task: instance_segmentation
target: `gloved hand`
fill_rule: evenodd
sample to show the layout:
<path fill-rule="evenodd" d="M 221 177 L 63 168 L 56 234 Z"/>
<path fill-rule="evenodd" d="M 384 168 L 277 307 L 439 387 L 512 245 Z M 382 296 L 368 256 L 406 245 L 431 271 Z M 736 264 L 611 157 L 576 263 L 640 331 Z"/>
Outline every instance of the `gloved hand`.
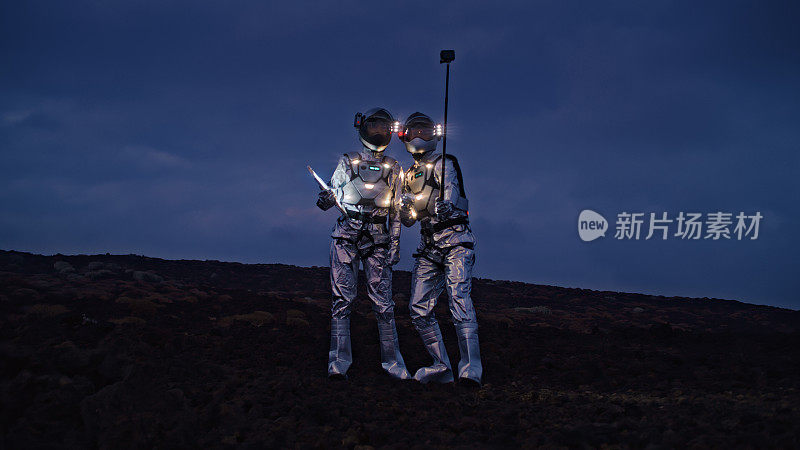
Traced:
<path fill-rule="evenodd" d="M 326 211 L 335 205 L 336 203 L 335 197 L 332 191 L 328 190 L 323 190 L 318 194 L 318 199 L 316 203 L 317 206 L 324 211 Z"/>
<path fill-rule="evenodd" d="M 388 255 L 388 262 L 390 266 L 393 266 L 397 264 L 400 260 L 399 250 L 398 246 L 393 244 L 390 248 Z"/>
<path fill-rule="evenodd" d="M 401 207 L 405 209 L 410 209 L 413 205 L 415 200 L 413 195 L 409 193 L 403 193 L 400 198 L 401 202 Z"/>
<path fill-rule="evenodd" d="M 401 197 L 400 215 L 401 223 L 404 225 L 409 227 L 413 225 L 416 220 L 413 210 L 414 199 L 413 195 L 409 194 L 403 194 Z"/>
<path fill-rule="evenodd" d="M 435 203 L 435 212 L 439 221 L 447 220 L 451 215 L 453 211 L 453 205 L 451 202 L 441 199 L 437 199 Z"/>

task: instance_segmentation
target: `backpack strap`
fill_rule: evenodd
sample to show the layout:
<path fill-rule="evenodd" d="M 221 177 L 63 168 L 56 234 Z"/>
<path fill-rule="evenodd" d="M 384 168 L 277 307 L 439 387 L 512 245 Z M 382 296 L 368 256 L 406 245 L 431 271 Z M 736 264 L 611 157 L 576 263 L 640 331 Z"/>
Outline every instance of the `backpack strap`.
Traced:
<path fill-rule="evenodd" d="M 350 176 L 350 181 L 357 177 L 358 173 L 358 164 L 354 169 L 352 162 L 354 160 L 359 160 L 360 156 L 358 152 L 351 152 L 347 153 L 343 153 L 345 158 L 349 169 L 351 173 Z"/>

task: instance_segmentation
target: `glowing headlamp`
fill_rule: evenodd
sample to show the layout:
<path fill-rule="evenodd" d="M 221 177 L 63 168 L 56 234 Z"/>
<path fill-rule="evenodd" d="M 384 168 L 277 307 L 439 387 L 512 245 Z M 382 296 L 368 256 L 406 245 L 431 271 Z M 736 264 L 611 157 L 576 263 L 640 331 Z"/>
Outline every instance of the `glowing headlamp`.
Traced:
<path fill-rule="evenodd" d="M 435 127 L 435 135 L 438 137 L 442 137 L 444 133 L 442 124 L 436 124 Z"/>
<path fill-rule="evenodd" d="M 394 121 L 392 125 L 392 133 L 397 133 L 401 130 L 401 126 L 402 126 L 400 121 Z"/>

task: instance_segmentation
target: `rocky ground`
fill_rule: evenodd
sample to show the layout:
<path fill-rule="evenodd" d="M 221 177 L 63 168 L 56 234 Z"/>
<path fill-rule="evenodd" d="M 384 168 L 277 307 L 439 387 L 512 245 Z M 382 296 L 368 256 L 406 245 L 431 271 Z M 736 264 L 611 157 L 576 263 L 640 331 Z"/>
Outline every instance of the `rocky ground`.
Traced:
<path fill-rule="evenodd" d="M 327 269 L 198 261 L 171 261 L 132 255 L 46 256 L 0 251 L 0 419 L 3 448 L 333 447 L 606 447 L 610 448 L 713 447 L 799 447 L 800 438 L 800 312 L 715 299 L 672 298 L 477 279 L 472 292 L 479 315 L 485 382 L 480 390 L 392 381 L 381 374 L 375 321 L 363 291 L 352 322 L 354 362 L 346 383 L 326 380 L 330 298 Z M 401 348 L 411 371 L 429 361 L 406 313 L 410 274 L 398 272 L 394 284 Z M 444 301 L 437 308 L 452 361 L 458 359 L 456 340 Z"/>

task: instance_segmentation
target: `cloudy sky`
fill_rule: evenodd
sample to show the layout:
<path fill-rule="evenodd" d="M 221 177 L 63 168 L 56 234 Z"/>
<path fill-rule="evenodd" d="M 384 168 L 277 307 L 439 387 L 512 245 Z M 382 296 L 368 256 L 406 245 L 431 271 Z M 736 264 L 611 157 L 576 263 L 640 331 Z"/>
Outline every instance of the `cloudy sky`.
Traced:
<path fill-rule="evenodd" d="M 799 309 L 800 195 L 800 30 L 796 2 L 453 2 L 304 2 L 77 1 L 9 1 L 0 3 L 0 248 L 47 254 L 133 253 L 165 258 L 326 265 L 334 211 L 321 212 L 314 206 L 317 190 L 305 170 L 306 163 L 329 175 L 340 153 L 358 149 L 352 115 L 373 106 L 385 106 L 400 118 L 421 110 L 440 120 L 443 114 L 444 68 L 438 62 L 439 49 L 455 48 L 457 57 L 452 67 L 448 149 L 461 159 L 477 242 L 476 276 L 554 285 L 677 296 L 716 297 Z M 763 214 L 758 239 L 681 240 L 673 223 L 669 239 L 646 239 L 648 220 L 639 240 L 613 238 L 618 213 L 718 213 Z M 577 216 L 585 208 L 606 216 L 612 228 L 604 238 L 584 243 L 577 235 Z M 420 235 L 417 228 L 403 230 L 403 269 L 408 269 Z M 387 152 L 407 165 L 410 159 L 399 141 L 393 140 Z"/>

